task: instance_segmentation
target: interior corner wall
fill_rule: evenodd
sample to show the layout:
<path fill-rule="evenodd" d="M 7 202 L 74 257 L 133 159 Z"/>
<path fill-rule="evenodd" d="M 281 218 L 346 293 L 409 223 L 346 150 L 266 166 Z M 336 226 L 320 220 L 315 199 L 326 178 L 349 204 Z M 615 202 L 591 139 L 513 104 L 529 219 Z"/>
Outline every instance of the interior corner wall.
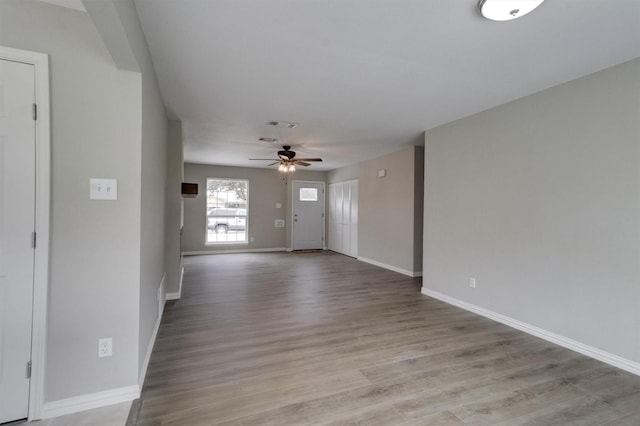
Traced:
<path fill-rule="evenodd" d="M 415 173 L 414 200 L 414 214 L 413 218 L 414 222 L 413 241 L 414 267 L 413 271 L 418 275 L 422 274 L 423 254 L 423 233 L 424 199 L 424 147 L 415 146 L 414 169 Z"/>
<path fill-rule="evenodd" d="M 180 241 L 181 237 L 182 215 L 183 200 L 181 194 L 181 184 L 183 180 L 183 159 L 182 126 L 180 121 L 169 121 L 168 132 L 167 177 L 166 200 L 166 215 L 165 232 L 166 240 L 165 255 L 166 277 L 166 293 L 179 293 L 182 266 Z"/>
<path fill-rule="evenodd" d="M 141 147 L 142 81 L 139 73 L 121 71 L 116 68 L 89 16 L 85 13 L 32 0 L 1 0 L 0 5 L 0 45 L 50 54 L 51 109 L 51 238 L 44 403 L 98 392 L 137 385 L 139 311 L 141 184 Z M 89 181 L 91 177 L 118 179 L 118 201 L 89 201 Z M 97 342 L 100 337 L 113 337 L 113 357 L 97 359 Z"/>
<path fill-rule="evenodd" d="M 150 353 L 154 333 L 161 315 L 158 297 L 164 297 L 163 281 L 166 277 L 165 272 L 165 223 L 167 172 L 168 122 L 154 68 L 133 0 L 120 0 L 114 3 L 128 40 L 142 75 L 141 158 L 140 260 L 140 306 L 139 311 L 140 321 L 138 366 L 140 376 L 144 375 L 145 361 Z"/>
<path fill-rule="evenodd" d="M 358 179 L 358 257 L 364 260 L 370 260 L 405 272 L 412 275 L 421 272 L 420 262 L 416 262 L 416 244 L 421 247 L 422 243 L 418 236 L 419 230 L 415 225 L 422 220 L 416 217 L 416 202 L 422 204 L 422 193 L 415 193 L 417 175 L 421 177 L 421 171 L 415 168 L 422 165 L 415 158 L 421 147 L 412 146 L 393 153 L 328 172 L 328 183 L 340 182 L 354 179 Z M 378 177 L 378 171 L 383 169 L 387 172 L 385 177 Z"/>
<path fill-rule="evenodd" d="M 428 131 L 425 139 L 424 288 L 558 335 L 636 363 L 640 361 L 640 309 L 640 119 L 640 58 Z M 476 277 L 476 289 L 469 288 L 469 277 Z"/>
<path fill-rule="evenodd" d="M 184 224 L 182 240 L 182 252 L 192 253 L 209 252 L 213 253 L 228 250 L 283 249 L 288 247 L 288 230 L 290 222 L 290 205 L 288 201 L 291 180 L 326 181 L 326 172 L 296 171 L 293 177 L 287 178 L 275 169 L 251 168 L 208 165 L 187 163 L 184 168 L 185 182 L 198 184 L 198 197 L 184 199 Z M 207 245 L 205 241 L 207 229 L 206 216 L 206 178 L 249 179 L 248 237 L 255 240 L 244 244 Z M 286 224 L 285 228 L 276 228 L 273 223 L 277 219 L 284 219 Z M 280 203 L 282 208 L 276 208 L 276 203 Z"/>

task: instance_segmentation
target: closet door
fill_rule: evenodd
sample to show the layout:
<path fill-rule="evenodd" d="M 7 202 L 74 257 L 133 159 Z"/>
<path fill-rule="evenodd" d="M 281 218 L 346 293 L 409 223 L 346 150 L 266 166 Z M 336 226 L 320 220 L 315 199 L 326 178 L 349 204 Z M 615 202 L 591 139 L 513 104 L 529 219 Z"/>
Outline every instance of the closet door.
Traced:
<path fill-rule="evenodd" d="M 333 251 L 355 257 L 357 256 L 357 216 L 358 210 L 357 185 L 357 181 L 349 181 L 329 184 L 329 241 L 328 248 Z"/>

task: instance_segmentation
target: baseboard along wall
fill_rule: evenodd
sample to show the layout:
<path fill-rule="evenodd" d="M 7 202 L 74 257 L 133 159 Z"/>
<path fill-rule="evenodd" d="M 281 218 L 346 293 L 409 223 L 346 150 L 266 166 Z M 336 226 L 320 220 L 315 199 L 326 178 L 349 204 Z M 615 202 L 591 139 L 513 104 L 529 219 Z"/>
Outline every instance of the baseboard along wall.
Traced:
<path fill-rule="evenodd" d="M 523 322 L 489 310 L 423 287 L 422 286 L 421 293 L 449 304 L 477 314 L 501 323 L 516 329 L 595 359 L 610 365 L 640 376 L 640 363 L 635 362 L 591 346 Z"/>
<path fill-rule="evenodd" d="M 422 271 L 416 271 L 416 272 L 394 266 L 370 259 L 359 256 L 358 255 L 357 260 L 377 266 L 386 269 L 411 277 L 422 277 Z"/>
<path fill-rule="evenodd" d="M 288 251 L 288 249 L 284 247 L 278 248 L 266 248 L 248 249 L 250 248 L 242 249 L 214 250 L 206 251 L 187 251 L 181 253 L 185 256 L 204 255 L 224 254 L 243 253 L 248 253 L 271 252 L 277 252 Z"/>
<path fill-rule="evenodd" d="M 140 387 L 136 385 L 124 387 L 85 395 L 54 401 L 44 403 L 41 412 L 41 418 L 45 419 L 57 417 L 82 411 L 135 400 L 140 397 Z"/>

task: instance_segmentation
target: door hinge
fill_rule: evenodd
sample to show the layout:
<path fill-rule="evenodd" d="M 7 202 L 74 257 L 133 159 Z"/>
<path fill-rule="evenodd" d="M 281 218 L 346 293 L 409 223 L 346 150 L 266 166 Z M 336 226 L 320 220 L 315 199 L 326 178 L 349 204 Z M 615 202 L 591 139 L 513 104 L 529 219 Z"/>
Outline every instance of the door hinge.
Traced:
<path fill-rule="evenodd" d="M 36 248 L 37 235 L 36 232 L 32 232 L 32 248 Z"/>
<path fill-rule="evenodd" d="M 33 362 L 29 361 L 27 363 L 27 378 L 30 379 L 31 377 L 32 367 L 32 363 Z"/>
<path fill-rule="evenodd" d="M 33 103 L 33 120 L 36 121 L 37 119 L 37 104 Z"/>

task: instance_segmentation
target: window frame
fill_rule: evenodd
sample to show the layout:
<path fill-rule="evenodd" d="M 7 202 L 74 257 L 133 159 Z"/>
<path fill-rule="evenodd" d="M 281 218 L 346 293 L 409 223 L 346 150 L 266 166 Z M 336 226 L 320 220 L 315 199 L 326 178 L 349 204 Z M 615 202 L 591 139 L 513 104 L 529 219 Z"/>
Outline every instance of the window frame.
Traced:
<path fill-rule="evenodd" d="M 205 247 L 239 245 L 249 245 L 249 205 L 250 183 L 249 179 L 226 178 L 210 177 L 206 177 L 205 194 L 205 222 L 204 224 Z M 236 241 L 209 241 L 209 226 L 208 228 L 210 210 L 209 199 L 209 181 L 225 181 L 244 182 L 246 186 L 245 187 L 246 194 L 245 207 L 220 207 L 224 209 L 239 210 L 245 209 L 245 236 L 244 240 Z"/>

